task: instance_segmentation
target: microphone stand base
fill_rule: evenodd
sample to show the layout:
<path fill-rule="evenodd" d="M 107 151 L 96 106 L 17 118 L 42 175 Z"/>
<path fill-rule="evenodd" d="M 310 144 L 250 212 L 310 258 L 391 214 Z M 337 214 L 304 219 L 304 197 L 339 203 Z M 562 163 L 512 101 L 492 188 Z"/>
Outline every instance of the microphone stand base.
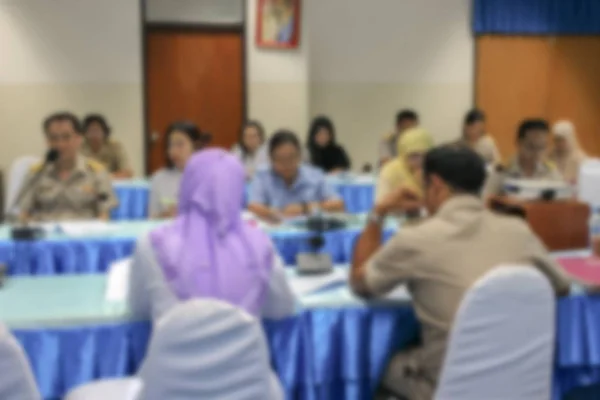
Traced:
<path fill-rule="evenodd" d="M 45 233 L 43 229 L 39 227 L 18 226 L 11 228 L 11 238 L 16 241 L 34 241 L 39 240 L 43 238 Z"/>
<path fill-rule="evenodd" d="M 323 253 L 301 253 L 296 256 L 297 266 L 297 270 L 298 274 L 303 275 L 326 274 L 333 272 L 333 263 L 329 254 Z"/>

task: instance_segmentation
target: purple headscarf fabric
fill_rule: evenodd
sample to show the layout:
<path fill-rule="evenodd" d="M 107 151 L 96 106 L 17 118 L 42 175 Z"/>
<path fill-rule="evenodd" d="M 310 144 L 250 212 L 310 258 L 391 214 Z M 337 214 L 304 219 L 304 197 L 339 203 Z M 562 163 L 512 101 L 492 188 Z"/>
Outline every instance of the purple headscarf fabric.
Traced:
<path fill-rule="evenodd" d="M 151 232 L 150 239 L 167 282 L 178 298 L 182 300 L 201 297 L 209 297 L 219 299 L 240 307 L 255 316 L 259 316 L 266 293 L 274 258 L 272 243 L 265 233 L 243 221 L 241 216 L 245 187 L 245 174 L 243 166 L 237 158 L 222 150 L 208 149 L 195 154 L 188 162 L 183 174 L 180 188 L 178 217 L 174 221 Z"/>

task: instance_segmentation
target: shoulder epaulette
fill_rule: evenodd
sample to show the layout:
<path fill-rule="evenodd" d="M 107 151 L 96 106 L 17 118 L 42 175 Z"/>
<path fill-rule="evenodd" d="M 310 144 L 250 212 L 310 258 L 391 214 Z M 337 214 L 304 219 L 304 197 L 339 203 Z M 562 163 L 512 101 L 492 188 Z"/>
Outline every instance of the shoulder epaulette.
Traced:
<path fill-rule="evenodd" d="M 30 167 L 29 172 L 33 173 L 37 173 L 38 172 L 43 168 L 44 164 L 43 162 L 39 162 L 34 164 Z"/>
<path fill-rule="evenodd" d="M 87 159 L 86 161 L 86 165 L 95 172 L 102 172 L 106 171 L 106 170 L 105 166 L 101 163 L 95 160 L 91 159 Z"/>

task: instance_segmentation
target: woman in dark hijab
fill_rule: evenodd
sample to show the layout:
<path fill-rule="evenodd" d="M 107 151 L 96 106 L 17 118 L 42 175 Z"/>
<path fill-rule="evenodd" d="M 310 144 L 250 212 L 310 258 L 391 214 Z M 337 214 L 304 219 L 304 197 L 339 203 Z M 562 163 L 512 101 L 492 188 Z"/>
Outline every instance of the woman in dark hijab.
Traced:
<path fill-rule="evenodd" d="M 318 116 L 312 122 L 309 133 L 307 146 L 309 154 L 309 160 L 311 164 L 321 169 L 327 173 L 339 173 L 350 169 L 351 165 L 350 159 L 342 146 L 336 143 L 334 123 L 327 117 L 323 116 Z"/>

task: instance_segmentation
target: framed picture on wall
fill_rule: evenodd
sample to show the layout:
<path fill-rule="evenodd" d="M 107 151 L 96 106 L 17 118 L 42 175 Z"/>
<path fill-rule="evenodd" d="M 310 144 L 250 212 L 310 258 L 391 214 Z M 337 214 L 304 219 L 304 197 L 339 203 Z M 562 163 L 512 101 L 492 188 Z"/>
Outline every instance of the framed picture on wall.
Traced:
<path fill-rule="evenodd" d="M 257 0 L 256 42 L 258 47 L 291 49 L 299 47 L 301 0 Z"/>

